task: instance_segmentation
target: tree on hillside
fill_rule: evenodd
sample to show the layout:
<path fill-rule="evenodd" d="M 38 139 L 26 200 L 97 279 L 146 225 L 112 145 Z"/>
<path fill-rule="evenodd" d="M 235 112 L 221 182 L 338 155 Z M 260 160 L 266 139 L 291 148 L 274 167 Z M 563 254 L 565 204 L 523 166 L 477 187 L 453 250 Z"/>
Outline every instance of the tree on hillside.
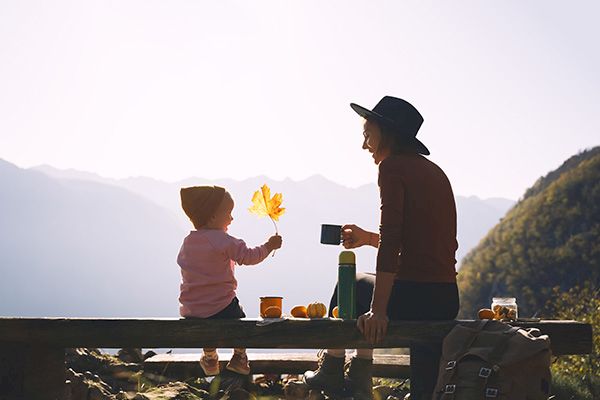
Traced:
<path fill-rule="evenodd" d="M 560 167 L 542 178 L 531 188 L 520 202 L 508 212 L 504 219 L 465 257 L 458 276 L 461 293 L 461 316 L 473 318 L 478 309 L 490 306 L 491 298 L 495 296 L 508 296 L 517 298 L 520 316 L 544 315 L 547 300 L 551 298 L 554 289 L 566 291 L 573 287 L 588 284 L 595 288 L 600 287 L 600 146 L 572 157 Z"/>

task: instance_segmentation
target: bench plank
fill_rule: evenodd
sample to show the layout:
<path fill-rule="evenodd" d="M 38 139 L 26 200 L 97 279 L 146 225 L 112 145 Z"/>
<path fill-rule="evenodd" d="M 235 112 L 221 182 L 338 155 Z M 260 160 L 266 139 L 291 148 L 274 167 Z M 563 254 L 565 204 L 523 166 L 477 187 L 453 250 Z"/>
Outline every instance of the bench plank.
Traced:
<path fill-rule="evenodd" d="M 280 374 L 286 373 L 293 374 L 301 374 L 308 370 L 315 370 L 318 366 L 317 351 L 309 353 L 255 353 L 249 352 L 248 356 L 252 373 L 257 374 L 267 373 Z M 144 370 L 170 377 L 184 379 L 203 376 L 203 372 L 199 364 L 200 354 L 159 354 L 144 361 Z M 381 377 L 410 377 L 410 355 L 384 355 L 374 354 L 374 376 Z M 220 354 L 220 366 L 222 371 L 231 355 Z"/>
<path fill-rule="evenodd" d="M 389 323 L 388 332 L 383 341 L 374 346 L 367 344 L 356 327 L 356 321 L 346 321 L 330 319 L 312 320 L 285 320 L 264 326 L 257 325 L 257 320 L 152 319 L 32 318 L 20 318 L 0 317 L 0 388 L 6 400 L 27 398 L 45 400 L 60 398 L 65 386 L 64 375 L 64 349 L 75 347 L 95 347 L 112 348 L 131 347 L 154 348 L 199 348 L 203 347 L 230 348 L 238 347 L 257 348 L 317 349 L 324 348 L 390 348 L 407 347 L 413 341 L 438 342 L 458 323 L 468 321 L 393 321 Z M 536 322 L 521 322 L 514 324 L 526 328 L 538 328 L 541 332 L 550 336 L 552 349 L 555 355 L 568 354 L 588 354 L 592 352 L 592 325 L 571 321 L 540 321 Z"/>
<path fill-rule="evenodd" d="M 391 348 L 408 347 L 412 341 L 441 341 L 456 323 L 468 321 L 390 321 L 388 332 L 383 341 L 373 346 L 366 342 L 356 327 L 356 321 L 329 319 L 310 320 L 292 319 L 258 327 L 256 319 L 229 320 L 179 319 L 96 319 L 74 318 L 2 318 L 0 320 L 0 343 L 21 343 L 68 348 L 73 347 L 94 347 L 111 348 L 132 347 L 155 348 L 199 348 L 203 347 L 230 348 L 237 347 L 258 348 L 318 349 L 323 348 Z M 592 325 L 571 321 L 542 320 L 538 322 L 520 322 L 513 324 L 526 328 L 537 328 L 550 336 L 553 353 L 557 355 L 568 354 L 589 354 L 592 350 Z"/>

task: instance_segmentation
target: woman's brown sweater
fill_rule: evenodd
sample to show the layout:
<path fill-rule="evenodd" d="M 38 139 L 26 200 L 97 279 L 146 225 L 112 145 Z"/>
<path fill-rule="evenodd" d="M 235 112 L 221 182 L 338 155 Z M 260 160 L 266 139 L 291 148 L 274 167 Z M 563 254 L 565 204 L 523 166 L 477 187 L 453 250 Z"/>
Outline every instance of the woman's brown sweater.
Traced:
<path fill-rule="evenodd" d="M 405 153 L 387 157 L 379 166 L 379 183 L 381 202 L 380 239 L 376 271 L 395 272 L 397 280 L 420 282 L 456 282 L 455 255 L 458 245 L 456 238 L 456 210 L 453 192 L 449 181 L 444 172 L 435 164 L 419 154 Z"/>

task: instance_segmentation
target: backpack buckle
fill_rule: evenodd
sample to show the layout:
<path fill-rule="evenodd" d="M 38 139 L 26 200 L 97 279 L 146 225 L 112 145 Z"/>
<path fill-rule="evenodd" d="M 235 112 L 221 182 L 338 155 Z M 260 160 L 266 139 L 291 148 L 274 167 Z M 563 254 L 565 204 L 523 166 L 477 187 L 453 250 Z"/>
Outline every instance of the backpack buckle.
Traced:
<path fill-rule="evenodd" d="M 486 388 L 485 395 L 486 398 L 494 398 L 498 396 L 498 389 L 492 388 Z"/>
<path fill-rule="evenodd" d="M 446 368 L 444 369 L 449 370 L 450 370 L 454 368 L 456 365 L 456 361 L 449 361 L 447 364 Z"/>
<path fill-rule="evenodd" d="M 445 394 L 452 394 L 454 393 L 456 389 L 456 385 L 452 384 L 448 384 L 445 386 L 444 393 Z"/>
<path fill-rule="evenodd" d="M 492 371 L 490 368 L 488 368 L 482 367 L 479 372 L 478 376 L 482 378 L 487 378 L 491 375 Z"/>

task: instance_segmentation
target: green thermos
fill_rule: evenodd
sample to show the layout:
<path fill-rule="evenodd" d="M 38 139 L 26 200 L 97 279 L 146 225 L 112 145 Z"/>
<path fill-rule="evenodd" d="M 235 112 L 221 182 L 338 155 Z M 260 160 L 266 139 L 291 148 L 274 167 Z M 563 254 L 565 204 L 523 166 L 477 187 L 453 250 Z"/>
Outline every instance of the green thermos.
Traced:
<path fill-rule="evenodd" d="M 356 269 L 355 254 L 351 251 L 342 251 L 339 255 L 338 280 L 337 297 L 339 318 L 344 319 L 356 319 Z"/>

